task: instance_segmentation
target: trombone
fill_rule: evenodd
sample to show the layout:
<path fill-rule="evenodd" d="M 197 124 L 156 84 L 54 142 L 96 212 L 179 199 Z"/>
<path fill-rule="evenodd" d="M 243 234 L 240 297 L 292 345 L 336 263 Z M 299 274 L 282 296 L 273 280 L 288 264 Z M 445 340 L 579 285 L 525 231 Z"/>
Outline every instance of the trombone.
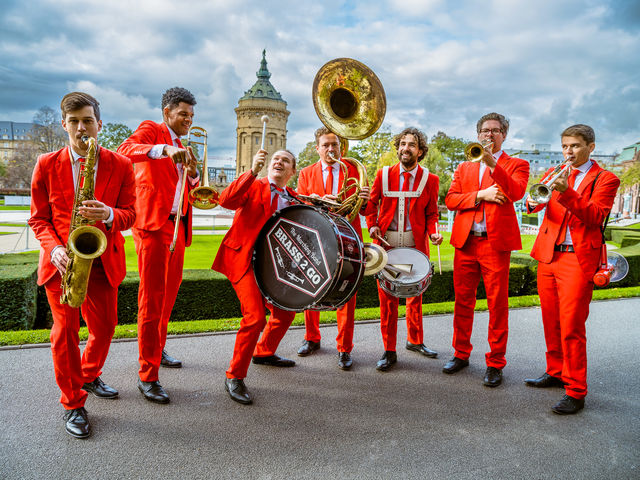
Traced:
<path fill-rule="evenodd" d="M 539 204 L 545 204 L 549 202 L 551 198 L 553 185 L 571 164 L 570 162 L 574 159 L 572 158 L 559 165 L 550 173 L 549 178 L 542 182 L 535 184 L 530 187 L 529 194 L 531 200 Z"/>
<path fill-rule="evenodd" d="M 196 187 L 189 193 L 188 200 L 190 204 L 197 208 L 204 209 L 211 209 L 218 205 L 218 192 L 209 186 L 207 164 L 207 133 L 204 128 L 197 126 L 192 126 L 188 132 L 187 141 L 188 155 L 193 156 L 191 145 L 194 144 L 203 145 L 203 160 L 201 163 L 203 182 L 202 186 Z M 182 207 L 188 179 L 188 170 L 183 167 L 182 187 L 178 203 L 178 210 L 176 216 L 173 239 L 169 248 L 170 252 L 174 251 L 179 231 L 179 226 L 182 214 Z M 191 137 L 203 137 L 203 140 L 193 140 Z"/>

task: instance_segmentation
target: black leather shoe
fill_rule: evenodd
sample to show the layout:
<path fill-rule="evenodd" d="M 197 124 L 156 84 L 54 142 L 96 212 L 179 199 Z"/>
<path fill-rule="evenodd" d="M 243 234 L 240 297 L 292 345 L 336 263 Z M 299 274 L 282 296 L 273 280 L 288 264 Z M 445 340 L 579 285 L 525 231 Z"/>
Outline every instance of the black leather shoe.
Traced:
<path fill-rule="evenodd" d="M 483 382 L 483 385 L 490 387 L 495 387 L 499 386 L 502 382 L 502 370 L 494 367 L 487 367 L 487 368 Z"/>
<path fill-rule="evenodd" d="M 145 382 L 139 379 L 138 380 L 138 387 L 140 391 L 146 399 L 152 402 L 162 404 L 166 404 L 170 402 L 170 398 L 158 381 L 149 382 Z"/>
<path fill-rule="evenodd" d="M 225 380 L 225 389 L 228 393 L 231 399 L 239 403 L 247 405 L 252 403 L 252 397 L 245 384 L 244 383 L 243 379 L 227 378 Z"/>
<path fill-rule="evenodd" d="M 172 357 L 163 349 L 162 354 L 161 361 L 161 365 L 168 368 L 181 368 L 182 366 L 182 362 Z"/>
<path fill-rule="evenodd" d="M 350 353 L 346 352 L 339 352 L 338 367 L 344 370 L 346 370 L 350 369 L 353 363 Z"/>
<path fill-rule="evenodd" d="M 548 388 L 555 387 L 564 388 L 564 382 L 560 378 L 552 376 L 546 373 L 544 373 L 541 377 L 534 379 L 524 379 L 525 384 L 532 387 L 541 388 Z"/>
<path fill-rule="evenodd" d="M 118 397 L 119 392 L 113 388 L 107 385 L 102 381 L 100 377 L 97 377 L 94 381 L 89 383 L 85 383 L 82 387 L 82 389 L 88 392 L 93 394 L 97 397 L 101 398 L 114 399 Z"/>
<path fill-rule="evenodd" d="M 376 369 L 379 371 L 388 371 L 397 361 L 397 355 L 395 351 L 385 351 L 383 355 L 376 365 Z"/>
<path fill-rule="evenodd" d="M 66 411 L 64 415 L 65 427 L 67 433 L 76 438 L 85 438 L 89 437 L 91 433 L 91 429 L 86 410 L 85 410 L 84 406 L 76 409 Z"/>
<path fill-rule="evenodd" d="M 469 365 L 469 360 L 463 360 L 459 358 L 454 356 L 451 360 L 444 365 L 443 369 L 443 373 L 449 374 L 453 374 L 461 370 Z"/>
<path fill-rule="evenodd" d="M 407 341 L 406 344 L 406 349 L 412 351 L 419 353 L 427 357 L 432 358 L 437 358 L 438 354 L 437 352 L 428 348 L 423 344 L 413 344 Z"/>
<path fill-rule="evenodd" d="M 552 408 L 553 412 L 559 414 L 564 415 L 575 414 L 580 410 L 584 408 L 585 403 L 584 399 L 577 399 L 568 395 L 564 395 L 562 399 L 556 404 Z"/>
<path fill-rule="evenodd" d="M 303 344 L 302 345 L 297 352 L 298 356 L 307 356 L 320 349 L 320 342 L 316 342 L 304 340 Z"/>
<path fill-rule="evenodd" d="M 278 367 L 291 367 L 295 366 L 295 361 L 281 357 L 277 355 L 273 355 L 269 356 L 260 357 L 254 356 L 252 360 L 254 364 L 271 366 Z"/>

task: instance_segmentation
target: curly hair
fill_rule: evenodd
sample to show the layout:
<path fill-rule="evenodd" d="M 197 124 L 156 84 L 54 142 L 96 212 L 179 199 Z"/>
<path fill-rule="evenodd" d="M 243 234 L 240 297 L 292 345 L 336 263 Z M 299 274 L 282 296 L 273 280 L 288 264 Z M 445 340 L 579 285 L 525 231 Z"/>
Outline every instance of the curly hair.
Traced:
<path fill-rule="evenodd" d="M 423 151 L 420 157 L 419 155 L 418 161 L 420 161 L 424 158 L 428 151 L 428 145 L 427 140 L 425 134 L 421 131 L 414 127 L 407 127 L 400 133 L 394 137 L 394 143 L 396 150 L 398 150 L 400 142 L 404 136 L 409 135 L 413 135 L 418 143 L 418 147 Z"/>
<path fill-rule="evenodd" d="M 92 106 L 97 122 L 100 120 L 100 112 L 99 103 L 95 98 L 88 94 L 83 92 L 72 92 L 67 94 L 62 98 L 60 106 L 61 110 L 62 118 L 64 121 L 67 113 L 80 109 L 86 106 Z"/>
<path fill-rule="evenodd" d="M 179 87 L 174 87 L 169 89 L 163 94 L 162 99 L 161 108 L 169 107 L 170 110 L 178 106 L 180 102 L 186 103 L 192 106 L 196 105 L 196 100 L 194 96 L 191 92 L 186 89 Z"/>

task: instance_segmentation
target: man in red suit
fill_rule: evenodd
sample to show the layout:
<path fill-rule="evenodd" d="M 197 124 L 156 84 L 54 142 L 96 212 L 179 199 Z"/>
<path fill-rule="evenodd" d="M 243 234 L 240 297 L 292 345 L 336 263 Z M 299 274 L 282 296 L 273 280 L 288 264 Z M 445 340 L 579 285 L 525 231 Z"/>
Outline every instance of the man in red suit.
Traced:
<path fill-rule="evenodd" d="M 138 387 L 143 396 L 150 401 L 163 404 L 169 403 L 169 396 L 159 382 L 159 365 L 175 368 L 181 367 L 181 362 L 169 356 L 165 349 L 167 327 L 182 279 L 185 246 L 191 245 L 192 208 L 188 201 L 188 192 L 198 184 L 198 175 L 193 156 L 182 145 L 180 137 L 187 134 L 192 123 L 196 101 L 193 95 L 184 88 L 175 87 L 166 91 L 162 98 L 163 124 L 145 120 L 132 135 L 118 148 L 118 152 L 128 157 L 135 164 L 137 218 L 133 231 L 136 248 L 140 278 L 138 302 L 138 336 L 140 365 Z M 174 252 L 169 251 L 173 238 L 175 225 L 178 218 L 180 223 Z M 188 171 L 187 186 L 182 185 L 184 167 Z M 182 205 L 178 205 L 181 192 L 185 189 Z"/>
<path fill-rule="evenodd" d="M 222 242 L 211 269 L 224 274 L 231 282 L 240 302 L 242 314 L 241 324 L 237 333 L 232 360 L 226 374 L 225 389 L 233 400 L 242 404 L 252 404 L 252 396 L 244 382 L 253 355 L 253 363 L 279 367 L 293 367 L 295 362 L 274 354 L 295 316 L 295 312 L 282 310 L 266 302 L 257 285 L 251 261 L 254 245 L 263 226 L 273 213 L 289 205 L 295 193 L 285 185 L 295 173 L 296 161 L 295 156 L 287 150 L 281 150 L 274 153 L 268 168 L 268 177 L 256 178 L 264 165 L 267 154 L 266 150 L 259 150 L 254 157 L 251 170 L 238 177 L 221 194 L 219 200 L 221 206 L 236 211 L 231 227 Z M 271 312 L 270 320 L 266 322 L 265 305 Z M 264 333 L 258 343 L 260 333 L 264 328 Z"/>
<path fill-rule="evenodd" d="M 586 125 L 579 124 L 567 128 L 561 135 L 562 148 L 565 159 L 571 167 L 566 169 L 553 185 L 552 197 L 547 204 L 538 204 L 529 198 L 527 204 L 529 210 L 535 212 L 547 207 L 545 216 L 530 256 L 538 260 L 537 279 L 547 351 L 545 372 L 540 378 L 524 380 L 527 385 L 540 388 L 565 387 L 565 396 L 551 408 L 557 414 L 575 414 L 584 407 L 584 399 L 587 394 L 586 322 L 594 285 L 593 278 L 598 269 L 602 243 L 602 224 L 610 212 L 620 181 L 614 174 L 601 168 L 590 156 L 595 147 L 595 134 L 592 128 Z"/>
<path fill-rule="evenodd" d="M 102 255 L 93 260 L 85 300 L 80 308 L 89 333 L 87 344 L 81 357 L 79 346 L 79 309 L 61 303 L 61 278 L 70 264 L 65 246 L 69 236 L 76 189 L 89 147 L 81 139 L 85 135 L 96 139 L 101 126 L 99 102 L 86 93 L 74 92 L 66 95 L 61 101 L 62 125 L 69 137 L 69 147 L 40 156 L 34 169 L 31 187 L 31 217 L 28 222 L 40 243 L 40 257 L 38 269 L 38 285 L 44 285 L 53 318 L 50 340 L 56 381 L 62 393 L 60 401 L 65 409 L 65 428 L 68 433 L 77 438 L 87 438 L 92 431 L 84 405 L 89 392 L 100 398 L 117 398 L 118 392 L 104 383 L 100 377 L 117 321 L 117 289 L 125 275 L 124 239 L 120 231 L 130 229 L 135 219 L 135 182 L 132 167 L 127 158 L 98 146 L 96 154 L 94 200 L 85 200 L 78 206 L 77 215 L 96 222 L 95 226 L 105 234 L 107 241 L 106 249 Z"/>
<path fill-rule="evenodd" d="M 454 265 L 454 285 L 455 293 L 453 346 L 455 350 L 454 356 L 443 368 L 444 373 L 452 374 L 469 365 L 469 359 L 472 349 L 470 339 L 472 330 L 477 288 L 481 276 L 484 282 L 489 310 L 488 340 L 491 351 L 485 355 L 487 367 L 483 382 L 485 386 L 496 387 L 502 383 L 502 370 L 506 363 L 505 357 L 508 333 L 508 292 L 510 257 L 511 250 L 521 250 L 521 238 L 513 203 L 522 198 L 526 190 L 529 174 L 529 164 L 525 160 L 510 157 L 500 149 L 508 133 L 509 122 L 503 115 L 491 113 L 482 117 L 477 123 L 478 140 L 483 144 L 490 142 L 483 153 L 481 162 L 463 162 L 457 168 L 445 201 L 448 209 L 457 212 L 452 230 L 451 243 L 455 248 Z"/>
<path fill-rule="evenodd" d="M 322 127 L 315 131 L 316 149 L 320 157 L 319 161 L 301 170 L 298 181 L 297 193 L 303 195 L 316 195 L 329 200 L 335 201 L 344 184 L 344 172 L 337 160 L 341 156 L 340 147 L 340 138 L 326 127 Z M 338 367 L 344 370 L 350 369 L 353 362 L 350 354 L 353 348 L 353 338 L 356 295 L 353 295 L 349 301 L 337 310 L 338 335 L 336 339 L 338 354 Z M 319 311 L 308 310 L 304 312 L 306 333 L 303 344 L 298 351 L 298 356 L 308 356 L 320 348 L 321 335 L 319 327 Z M 362 239 L 362 228 L 358 214 L 351 222 L 358 236 Z M 350 163 L 346 163 L 348 178 L 359 178 L 357 168 Z M 369 187 L 363 187 L 359 197 L 367 201 L 369 196 Z M 351 195 L 355 189 L 350 189 L 346 195 Z"/>
<path fill-rule="evenodd" d="M 371 238 L 378 244 L 384 243 L 393 247 L 412 247 L 429 256 L 429 240 L 435 245 L 441 244 L 443 237 L 435 230 L 439 215 L 438 204 L 439 178 L 418 164 L 423 159 L 428 150 L 426 138 L 420 130 L 410 126 L 394 138 L 399 161 L 396 165 L 378 170 L 367 209 L 366 219 Z M 380 304 L 381 330 L 385 353 L 375 367 L 380 371 L 387 371 L 397 362 L 396 343 L 399 299 L 389 294 L 378 286 Z M 406 299 L 406 316 L 408 336 L 405 348 L 431 358 L 436 358 L 438 353 L 424 346 L 423 337 L 422 310 L 422 295 Z"/>

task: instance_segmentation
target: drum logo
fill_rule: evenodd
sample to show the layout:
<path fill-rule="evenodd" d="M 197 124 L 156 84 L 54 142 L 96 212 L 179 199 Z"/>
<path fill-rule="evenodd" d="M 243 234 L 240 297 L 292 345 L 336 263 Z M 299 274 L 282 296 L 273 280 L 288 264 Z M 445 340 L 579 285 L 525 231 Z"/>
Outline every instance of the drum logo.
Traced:
<path fill-rule="evenodd" d="M 277 280 L 287 285 L 305 293 L 312 297 L 317 297 L 325 286 L 330 282 L 331 278 L 329 266 L 324 254 L 319 232 L 312 228 L 291 221 L 285 218 L 280 218 L 266 236 Z"/>

